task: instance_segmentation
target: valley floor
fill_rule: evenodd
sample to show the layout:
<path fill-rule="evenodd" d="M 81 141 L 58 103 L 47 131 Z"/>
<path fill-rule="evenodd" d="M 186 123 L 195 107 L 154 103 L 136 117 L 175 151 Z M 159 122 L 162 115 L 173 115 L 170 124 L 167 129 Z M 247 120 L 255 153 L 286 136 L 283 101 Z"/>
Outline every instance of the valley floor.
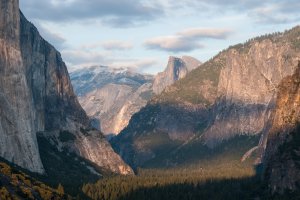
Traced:
<path fill-rule="evenodd" d="M 166 200 L 170 199 L 175 200 L 191 200 L 195 199 L 214 200 L 224 200 L 228 199 L 233 200 L 255 199 L 259 200 L 276 199 L 280 200 L 289 199 L 300 199 L 300 194 L 290 193 L 283 195 L 276 195 L 270 196 L 266 189 L 266 185 L 262 182 L 260 176 L 256 175 L 256 170 L 248 163 L 241 163 L 240 161 L 224 163 L 219 165 L 212 165 L 208 167 L 195 166 L 186 168 L 168 169 L 139 169 L 136 176 L 116 176 L 112 178 L 105 178 L 94 184 L 85 184 L 83 187 L 83 192 L 92 199 L 123 200 Z"/>

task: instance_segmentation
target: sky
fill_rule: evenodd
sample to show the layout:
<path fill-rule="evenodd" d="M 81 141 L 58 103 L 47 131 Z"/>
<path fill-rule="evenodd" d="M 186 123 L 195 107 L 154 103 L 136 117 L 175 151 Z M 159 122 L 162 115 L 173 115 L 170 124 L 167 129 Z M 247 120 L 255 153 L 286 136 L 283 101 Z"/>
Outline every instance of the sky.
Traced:
<path fill-rule="evenodd" d="M 294 0 L 177 0 L 55 0 L 20 0 L 20 7 L 25 16 L 36 26 L 43 37 L 61 52 L 63 58 L 67 65 L 69 70 L 97 65 L 103 65 L 115 68 L 125 67 L 143 73 L 155 74 L 161 71 L 166 67 L 169 55 L 180 57 L 184 55 L 192 56 L 203 62 L 209 59 L 228 46 L 244 42 L 249 39 L 263 34 L 286 30 L 298 25 L 300 21 L 300 0 Z"/>

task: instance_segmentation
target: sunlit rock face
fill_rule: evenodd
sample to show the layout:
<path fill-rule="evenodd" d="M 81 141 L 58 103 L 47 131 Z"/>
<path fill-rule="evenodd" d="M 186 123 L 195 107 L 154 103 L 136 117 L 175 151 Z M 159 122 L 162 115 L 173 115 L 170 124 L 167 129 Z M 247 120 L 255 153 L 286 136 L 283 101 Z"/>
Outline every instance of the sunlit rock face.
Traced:
<path fill-rule="evenodd" d="M 293 75 L 285 78 L 281 83 L 279 87 L 278 96 L 276 102 L 276 107 L 272 114 L 270 125 L 267 130 L 267 138 L 265 143 L 262 143 L 262 148 L 265 148 L 263 163 L 265 169 L 264 176 L 271 192 L 274 193 L 282 193 L 290 190 L 291 192 L 295 191 L 299 191 L 300 175 L 300 167 L 299 163 L 300 157 L 300 125 L 299 127 L 300 119 L 300 63 L 297 69 Z"/>
<path fill-rule="evenodd" d="M 171 85 L 180 79 L 184 78 L 187 74 L 189 72 L 197 67 L 201 66 L 201 62 L 194 58 L 186 56 L 181 57 L 183 58 L 172 57 L 172 55 L 169 59 L 167 67 L 164 72 L 158 73 L 155 77 L 153 85 L 153 90 L 155 94 L 160 94 L 166 87 Z"/>
<path fill-rule="evenodd" d="M 35 125 L 36 116 L 36 112 L 34 107 L 30 85 L 28 85 L 26 73 L 26 65 L 23 60 L 22 56 L 21 43 L 20 39 L 21 35 L 19 6 L 17 0 L 11 1 L 1 1 L 0 4 L 0 82 L 0 140 L 0 156 L 21 166 L 30 170 L 41 173 L 44 171 L 40 158 L 35 134 L 39 127 Z"/>
<path fill-rule="evenodd" d="M 188 145 L 190 141 L 198 140 L 210 148 L 214 148 L 220 144 L 240 135 L 254 136 L 262 134 L 261 144 L 265 137 L 266 129 L 269 125 L 271 114 L 275 107 L 275 101 L 277 97 L 277 88 L 283 78 L 293 74 L 300 57 L 299 43 L 300 37 L 300 28 L 296 27 L 283 33 L 268 35 L 252 39 L 246 43 L 233 46 L 221 52 L 210 60 L 194 70 L 185 77 L 165 89 L 161 94 L 157 96 L 131 120 L 127 128 L 112 142 L 114 147 L 128 163 L 139 165 L 155 158 L 159 153 L 154 153 L 158 147 L 155 141 L 165 140 L 167 135 L 168 144 L 177 145 Z M 147 143 L 140 143 L 139 138 L 149 135 Z M 152 141 L 150 135 L 155 135 L 155 140 Z M 144 152 L 149 156 L 141 156 Z"/>
<path fill-rule="evenodd" d="M 19 10 L 19 2 L 16 0 L 0 2 L 0 82 L 0 113 L 1 117 L 0 122 L 0 156 L 22 167 L 30 170 L 34 172 L 43 173 L 44 171 L 40 158 L 36 136 L 37 132 L 42 132 L 45 137 L 49 138 L 53 133 L 57 133 L 63 130 L 71 132 L 76 139 L 72 145 L 65 146 L 71 150 L 100 166 L 104 166 L 109 170 L 119 173 L 127 173 L 123 168 L 128 168 L 128 173 L 132 173 L 131 169 L 116 155 L 108 143 L 102 139 L 98 139 L 103 134 L 98 131 L 97 133 L 89 131 L 89 119 L 84 111 L 81 107 L 73 90 L 67 69 L 58 51 L 41 37 L 36 29 L 23 15 Z M 88 131 L 82 133 L 81 129 L 88 129 Z"/>
<path fill-rule="evenodd" d="M 240 52 L 234 49 L 228 51 L 226 57 L 225 65 L 220 72 L 220 74 L 217 92 L 218 99 L 214 109 L 216 114 L 213 123 L 204 134 L 207 143 L 213 145 L 215 141 L 227 139 L 232 137 L 237 134 L 260 134 L 263 130 L 270 116 L 270 112 L 274 107 L 274 101 L 276 97 L 277 87 L 281 80 L 285 77 L 292 74 L 298 61 L 299 55 L 299 51 L 295 51 L 288 43 L 277 43 L 270 40 L 264 40 L 260 42 L 253 42 L 246 53 Z"/>
<path fill-rule="evenodd" d="M 80 69 L 71 72 L 71 79 L 74 86 L 75 90 L 79 97 L 79 101 L 82 106 L 90 117 L 99 122 L 100 126 L 98 126 L 105 135 L 116 135 L 125 127 L 126 127 L 132 115 L 141 109 L 153 95 L 152 86 L 153 76 L 149 75 L 145 75 L 133 72 L 126 69 L 114 69 L 103 66 L 96 66 L 92 67 Z"/>
<path fill-rule="evenodd" d="M 168 86 L 180 79 L 184 78 L 188 72 L 202 64 L 194 58 L 186 56 L 181 58 L 170 57 L 165 71 L 155 76 L 141 74 L 133 72 L 127 69 L 115 69 L 103 66 L 96 66 L 74 70 L 70 74 L 75 90 L 79 97 L 79 102 L 90 117 L 99 121 L 100 126 L 98 126 L 105 135 L 109 136 L 119 134 L 128 124 L 132 116 L 143 108 L 152 97 L 155 94 L 159 94 Z"/>

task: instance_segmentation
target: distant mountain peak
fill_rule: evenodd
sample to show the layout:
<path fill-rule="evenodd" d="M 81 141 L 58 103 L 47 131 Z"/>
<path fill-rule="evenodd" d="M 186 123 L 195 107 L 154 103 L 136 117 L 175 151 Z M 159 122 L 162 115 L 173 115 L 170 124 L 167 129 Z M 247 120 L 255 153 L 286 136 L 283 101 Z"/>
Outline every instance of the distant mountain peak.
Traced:
<path fill-rule="evenodd" d="M 153 88 L 154 93 L 159 94 L 167 87 L 171 85 L 177 81 L 178 80 L 184 78 L 187 74 L 187 73 L 201 65 L 201 62 L 194 58 L 189 56 L 184 56 L 181 58 L 173 56 L 170 56 L 168 62 L 166 69 L 162 72 L 157 74 L 154 81 Z"/>
<path fill-rule="evenodd" d="M 128 123 L 132 115 L 145 105 L 152 96 L 152 86 L 153 76 L 141 74 L 127 68 L 114 68 L 103 66 L 92 66 L 90 67 L 78 69 L 70 74 L 73 85 L 74 85 L 75 91 L 79 97 L 79 101 L 89 116 L 95 120 L 98 129 L 99 127 L 105 135 L 114 135 L 119 133 Z"/>

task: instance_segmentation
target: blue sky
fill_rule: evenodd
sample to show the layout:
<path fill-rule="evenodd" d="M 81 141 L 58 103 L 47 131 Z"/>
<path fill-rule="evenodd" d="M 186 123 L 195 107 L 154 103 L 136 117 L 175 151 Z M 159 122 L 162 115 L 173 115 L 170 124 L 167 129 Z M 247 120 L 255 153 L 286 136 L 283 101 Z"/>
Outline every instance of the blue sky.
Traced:
<path fill-rule="evenodd" d="M 190 55 L 203 62 L 207 60 L 229 46 L 259 35 L 289 29 L 299 24 L 300 16 L 300 0 L 242 0 L 238 1 L 232 0 L 183 0 L 178 2 L 170 0 L 49 0 L 45 1 L 37 0 L 20 0 L 20 8 L 27 18 L 37 26 L 42 36 L 57 48 L 61 53 L 70 70 L 79 67 L 95 65 L 106 65 L 112 67 L 128 67 L 140 72 L 154 74 L 165 69 L 169 55 L 175 56 Z"/>

